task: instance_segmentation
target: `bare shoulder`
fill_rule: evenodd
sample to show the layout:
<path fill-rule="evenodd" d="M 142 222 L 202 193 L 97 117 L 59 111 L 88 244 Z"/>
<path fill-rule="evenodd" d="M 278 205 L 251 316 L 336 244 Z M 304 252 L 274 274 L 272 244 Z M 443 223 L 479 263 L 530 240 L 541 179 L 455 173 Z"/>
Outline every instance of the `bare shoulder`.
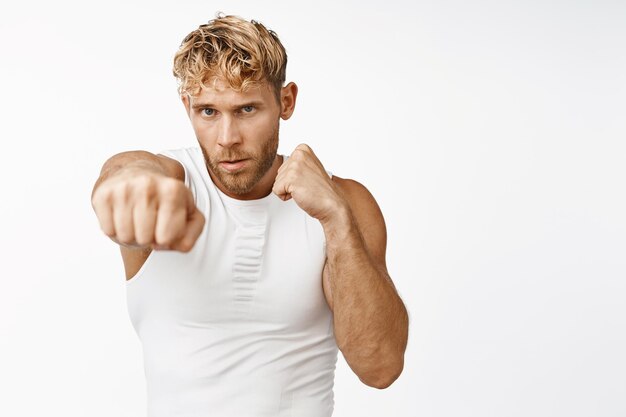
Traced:
<path fill-rule="evenodd" d="M 366 186 L 355 180 L 333 176 L 333 182 L 343 194 L 349 204 L 351 211 L 371 255 L 380 265 L 385 266 L 385 257 L 387 238 L 386 226 L 383 214 L 375 198 Z"/>
<path fill-rule="evenodd" d="M 344 178 L 333 175 L 332 179 L 333 183 L 340 187 L 341 191 L 345 193 L 346 197 L 359 199 L 364 198 L 369 198 L 373 199 L 373 197 L 367 188 L 362 184 L 354 179 Z"/>
<path fill-rule="evenodd" d="M 384 222 L 381 210 L 376 200 L 370 191 L 362 184 L 356 180 L 332 176 L 333 183 L 338 186 L 349 204 L 351 209 L 359 222 L 371 223 Z"/>

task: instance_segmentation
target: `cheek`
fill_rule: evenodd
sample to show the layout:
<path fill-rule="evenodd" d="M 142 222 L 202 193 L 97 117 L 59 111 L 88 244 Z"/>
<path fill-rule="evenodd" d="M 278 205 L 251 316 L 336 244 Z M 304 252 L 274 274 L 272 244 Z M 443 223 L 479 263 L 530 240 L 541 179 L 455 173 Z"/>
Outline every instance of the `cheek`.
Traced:
<path fill-rule="evenodd" d="M 247 123 L 242 124 L 242 131 L 245 137 L 252 139 L 264 141 L 271 135 L 272 135 L 276 128 L 277 120 L 270 115 L 262 115 Z"/>
<path fill-rule="evenodd" d="M 213 126 L 205 122 L 201 119 L 192 119 L 191 121 L 192 127 L 195 133 L 198 140 L 202 142 L 209 142 L 215 138 L 215 134 L 214 130 L 215 130 Z"/>

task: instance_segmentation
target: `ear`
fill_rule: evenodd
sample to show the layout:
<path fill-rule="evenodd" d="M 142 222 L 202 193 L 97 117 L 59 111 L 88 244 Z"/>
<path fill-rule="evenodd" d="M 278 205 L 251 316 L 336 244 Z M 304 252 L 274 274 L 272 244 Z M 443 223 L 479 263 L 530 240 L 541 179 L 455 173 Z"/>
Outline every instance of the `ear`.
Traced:
<path fill-rule="evenodd" d="M 285 86 L 281 88 L 281 98 L 280 96 L 281 112 L 280 117 L 284 120 L 289 119 L 293 113 L 295 108 L 297 94 L 298 92 L 298 88 L 296 84 L 291 82 Z"/>
<path fill-rule="evenodd" d="M 191 104 L 190 102 L 190 98 L 188 94 L 181 94 L 181 100 L 183 103 L 187 113 L 188 117 L 190 117 L 190 108 Z"/>

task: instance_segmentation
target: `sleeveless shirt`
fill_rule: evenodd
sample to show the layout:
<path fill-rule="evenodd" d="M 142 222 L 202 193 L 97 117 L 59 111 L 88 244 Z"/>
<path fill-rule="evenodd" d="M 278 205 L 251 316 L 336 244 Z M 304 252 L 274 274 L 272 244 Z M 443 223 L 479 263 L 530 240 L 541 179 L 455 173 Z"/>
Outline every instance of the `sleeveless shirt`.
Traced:
<path fill-rule="evenodd" d="M 186 186 L 192 191 L 196 205 L 206 218 L 204 229 L 190 252 L 153 251 L 135 276 L 126 281 L 127 303 L 130 319 L 142 345 L 149 417 L 271 417 L 278 416 L 319 417 L 331 416 L 334 405 L 333 387 L 338 348 L 334 337 L 332 315 L 323 293 L 322 272 L 326 257 L 324 232 L 320 222 L 303 211 L 293 200 L 283 201 L 273 193 L 258 200 L 237 200 L 226 195 L 212 182 L 199 146 L 160 152 L 184 165 Z"/>

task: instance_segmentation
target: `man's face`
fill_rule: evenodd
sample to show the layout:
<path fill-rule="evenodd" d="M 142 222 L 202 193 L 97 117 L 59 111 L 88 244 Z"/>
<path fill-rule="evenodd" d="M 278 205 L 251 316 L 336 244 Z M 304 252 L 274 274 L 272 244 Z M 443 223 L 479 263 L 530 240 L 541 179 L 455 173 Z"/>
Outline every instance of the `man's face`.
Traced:
<path fill-rule="evenodd" d="M 266 83 L 245 92 L 236 92 L 219 79 L 214 87 L 202 89 L 198 95 L 182 97 L 203 153 L 209 173 L 215 182 L 230 193 L 240 195 L 248 194 L 271 168 L 276 158 L 278 145 L 279 120 L 283 112 L 272 88 Z M 236 165 L 227 162 L 244 160 Z"/>

